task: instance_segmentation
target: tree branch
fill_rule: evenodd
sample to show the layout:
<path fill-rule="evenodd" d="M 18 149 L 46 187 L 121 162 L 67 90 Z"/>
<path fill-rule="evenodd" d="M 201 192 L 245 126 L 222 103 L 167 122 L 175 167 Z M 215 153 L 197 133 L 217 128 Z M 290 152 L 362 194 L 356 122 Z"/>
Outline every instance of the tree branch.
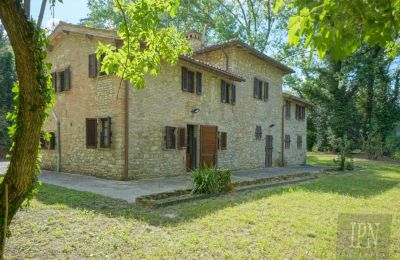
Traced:
<path fill-rule="evenodd" d="M 38 27 L 41 27 L 42 22 L 46 6 L 47 0 L 42 0 L 42 2 L 40 12 L 39 14 L 37 23 Z"/>

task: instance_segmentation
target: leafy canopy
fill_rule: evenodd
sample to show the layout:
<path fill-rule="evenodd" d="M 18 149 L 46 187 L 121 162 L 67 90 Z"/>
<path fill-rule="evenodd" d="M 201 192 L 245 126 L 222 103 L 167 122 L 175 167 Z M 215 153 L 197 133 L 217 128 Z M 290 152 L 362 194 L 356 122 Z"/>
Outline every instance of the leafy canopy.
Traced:
<path fill-rule="evenodd" d="M 115 9 L 123 18 L 123 22 L 119 24 L 117 29 L 119 37 L 123 40 L 123 46 L 117 50 L 115 46 L 100 43 L 97 52 L 97 58 L 104 56 L 101 70 L 108 74 L 114 74 L 122 79 L 127 80 L 138 89 L 145 87 L 145 75 L 149 73 L 154 76 L 157 76 L 160 66 L 161 60 L 172 64 L 176 63 L 180 55 L 190 53 L 190 49 L 187 39 L 174 27 L 162 27 L 162 21 L 167 16 L 174 17 L 179 4 L 179 0 L 139 0 L 132 2 L 124 0 L 114 0 Z"/>
<path fill-rule="evenodd" d="M 296 45 L 300 43 L 303 36 L 305 38 L 304 45 L 307 48 L 316 49 L 320 57 L 323 58 L 328 51 L 335 60 L 341 60 L 353 53 L 366 42 L 372 46 L 379 45 L 387 48 L 393 57 L 398 53 L 400 46 L 399 31 L 400 33 L 400 0 L 322 0 L 318 1 L 312 0 L 279 0 L 276 4 L 274 10 L 289 8 L 297 10 L 296 14 L 290 18 L 288 27 L 289 31 L 288 36 L 290 43 Z"/>

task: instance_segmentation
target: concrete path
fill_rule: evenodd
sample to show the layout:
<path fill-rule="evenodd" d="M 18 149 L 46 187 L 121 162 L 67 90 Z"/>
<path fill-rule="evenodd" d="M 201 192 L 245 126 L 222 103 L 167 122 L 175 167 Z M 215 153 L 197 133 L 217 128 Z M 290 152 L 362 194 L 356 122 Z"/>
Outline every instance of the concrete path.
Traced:
<path fill-rule="evenodd" d="M 148 180 L 128 181 L 121 181 L 107 180 L 90 176 L 75 174 L 51 172 L 52 171 L 43 171 L 38 179 L 44 183 L 51 184 L 80 191 L 86 191 L 105 196 L 117 199 L 121 199 L 130 202 L 134 202 L 137 197 L 150 194 L 177 190 L 180 189 L 185 189 L 190 187 L 190 179 L 189 175 L 173 177 L 157 178 Z M 317 173 L 326 167 L 304 166 L 297 166 L 293 167 L 259 169 L 255 170 L 233 172 L 232 177 L 232 181 L 254 180 L 262 178 L 277 176 L 290 175 L 309 172 L 312 173 Z M 0 174 L 4 174 L 6 170 L 8 162 L 0 162 Z"/>

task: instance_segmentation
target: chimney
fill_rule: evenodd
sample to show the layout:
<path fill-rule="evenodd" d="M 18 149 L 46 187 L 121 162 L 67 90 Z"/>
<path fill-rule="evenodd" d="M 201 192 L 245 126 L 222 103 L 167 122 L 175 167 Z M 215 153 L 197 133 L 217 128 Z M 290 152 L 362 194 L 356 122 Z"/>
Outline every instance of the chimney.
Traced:
<path fill-rule="evenodd" d="M 203 44 L 201 35 L 195 30 L 191 30 L 186 34 L 189 42 L 189 44 L 193 51 L 195 51 L 201 48 Z"/>

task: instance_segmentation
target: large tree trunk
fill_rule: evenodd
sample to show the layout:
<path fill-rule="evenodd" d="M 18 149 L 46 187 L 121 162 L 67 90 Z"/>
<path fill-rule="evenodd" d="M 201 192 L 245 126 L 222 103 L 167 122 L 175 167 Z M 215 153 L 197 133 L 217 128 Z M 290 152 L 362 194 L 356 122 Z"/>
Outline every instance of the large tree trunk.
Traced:
<path fill-rule="evenodd" d="M 38 33 L 39 29 L 31 22 L 27 18 L 21 5 L 20 0 L 0 0 L 0 18 L 6 30 L 12 46 L 15 56 L 16 69 L 19 82 L 19 97 L 17 110 L 16 129 L 14 140 L 15 144 L 12 152 L 11 161 L 8 169 L 0 188 L 0 242 L 4 242 L 5 192 L 5 185 L 8 184 L 8 203 L 9 207 L 8 224 L 10 223 L 13 217 L 20 207 L 26 197 L 35 185 L 39 169 L 37 164 L 39 140 L 41 129 L 45 116 L 45 109 L 49 100 L 45 97 L 47 89 L 46 81 L 42 79 L 46 76 L 46 70 L 43 58 L 40 54 L 41 47 L 38 38 Z"/>

